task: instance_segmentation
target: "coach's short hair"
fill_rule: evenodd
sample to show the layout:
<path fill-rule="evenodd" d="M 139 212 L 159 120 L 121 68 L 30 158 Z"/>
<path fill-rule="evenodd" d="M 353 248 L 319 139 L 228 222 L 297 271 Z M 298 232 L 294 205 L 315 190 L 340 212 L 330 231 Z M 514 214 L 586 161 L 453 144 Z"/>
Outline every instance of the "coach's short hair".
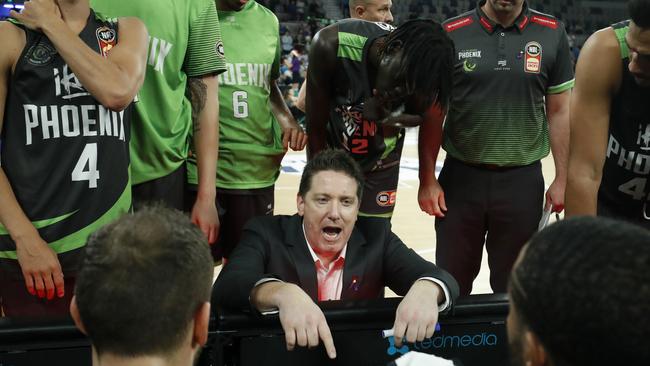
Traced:
<path fill-rule="evenodd" d="M 628 3 L 628 10 L 631 18 L 635 25 L 641 28 L 650 28 L 650 0 L 630 0 Z"/>
<path fill-rule="evenodd" d="M 650 301 L 650 232 L 633 224 L 600 217 L 581 217 L 565 220 L 552 225 L 534 236 L 526 247 L 523 256 L 513 270 L 510 281 L 510 292 L 511 300 L 522 324 L 539 337 L 554 365 L 621 365 L 644 364 L 641 360 L 650 361 L 650 348 L 647 343 L 650 338 L 650 314 L 648 308 Z"/>
<path fill-rule="evenodd" d="M 76 283 L 75 294 L 81 320 L 86 332 L 98 354 L 107 353 L 128 357 L 169 355 L 176 351 L 191 330 L 190 324 L 196 312 L 210 297 L 213 269 L 213 263 L 207 242 L 202 232 L 191 223 L 188 217 L 177 211 L 159 207 L 147 207 L 132 215 L 127 215 L 99 230 L 89 238 L 85 251 L 85 255 Z"/>
<path fill-rule="evenodd" d="M 364 176 L 359 165 L 349 154 L 342 150 L 338 149 L 325 149 L 317 154 L 311 160 L 307 162 L 302 174 L 298 193 L 303 198 L 311 188 L 312 179 L 315 174 L 322 171 L 333 171 L 343 173 L 356 181 L 357 185 L 356 195 L 360 203 L 363 191 Z"/>

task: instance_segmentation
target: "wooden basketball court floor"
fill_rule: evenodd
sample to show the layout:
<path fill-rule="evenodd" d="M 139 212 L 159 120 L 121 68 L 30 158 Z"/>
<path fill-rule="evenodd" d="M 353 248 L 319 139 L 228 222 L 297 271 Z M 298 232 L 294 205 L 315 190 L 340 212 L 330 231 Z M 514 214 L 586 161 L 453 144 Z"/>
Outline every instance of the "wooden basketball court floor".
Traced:
<path fill-rule="evenodd" d="M 392 220 L 393 231 L 401 238 L 403 242 L 429 261 L 435 262 L 435 256 L 436 240 L 434 228 L 434 218 L 421 211 L 417 202 L 418 178 L 417 129 L 413 128 L 407 131 L 401 163 L 400 176 L 397 194 L 397 201 Z M 304 151 L 298 152 L 289 151 L 285 156 L 282 163 L 282 170 L 275 187 L 275 214 L 286 214 L 291 215 L 296 212 L 296 195 L 303 167 L 306 161 L 306 155 Z M 492 293 L 489 283 L 489 271 L 487 263 L 487 254 L 484 250 L 482 264 L 480 272 L 474 283 L 472 294 Z M 551 155 L 542 160 L 544 177 L 547 188 L 552 181 L 555 173 Z M 445 153 L 441 148 L 437 163 L 436 174 L 438 174 L 444 161 Z M 387 296 L 394 296 L 393 292 L 387 291 Z M 216 275 L 221 268 L 215 268 Z"/>

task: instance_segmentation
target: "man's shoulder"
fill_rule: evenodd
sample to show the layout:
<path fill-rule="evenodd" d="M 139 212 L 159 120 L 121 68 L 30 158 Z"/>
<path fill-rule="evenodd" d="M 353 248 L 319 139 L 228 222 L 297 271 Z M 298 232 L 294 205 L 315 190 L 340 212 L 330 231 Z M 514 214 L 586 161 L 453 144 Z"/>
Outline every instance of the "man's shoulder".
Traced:
<path fill-rule="evenodd" d="M 252 8 L 251 10 L 259 19 L 263 21 L 267 21 L 276 23 L 280 24 L 279 23 L 277 16 L 269 9 L 263 5 L 259 3 L 256 2 Z"/>
<path fill-rule="evenodd" d="M 450 33 L 458 30 L 466 28 L 476 22 L 476 10 L 471 10 L 464 13 L 454 17 L 448 19 L 443 22 L 442 25 L 446 32 Z"/>
<path fill-rule="evenodd" d="M 4 67 L 5 65 L 10 66 L 16 61 L 23 49 L 26 41 L 26 36 L 25 34 L 28 30 L 24 28 L 16 21 L 0 21 L 0 38 L 3 42 L 3 50 L 1 59 Z"/>
<path fill-rule="evenodd" d="M 564 30 L 564 24 L 556 17 L 550 14 L 543 13 L 533 9 L 529 9 L 529 21 L 531 25 L 544 29 L 557 30 Z"/>

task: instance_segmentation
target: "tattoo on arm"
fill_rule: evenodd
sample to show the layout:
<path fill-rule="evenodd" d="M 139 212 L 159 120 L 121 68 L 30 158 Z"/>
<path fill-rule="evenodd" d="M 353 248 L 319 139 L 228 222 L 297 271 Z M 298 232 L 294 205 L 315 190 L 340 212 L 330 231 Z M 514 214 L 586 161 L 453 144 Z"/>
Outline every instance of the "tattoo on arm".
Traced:
<path fill-rule="evenodd" d="M 187 95 L 190 100 L 192 109 L 192 120 L 193 130 L 196 134 L 200 129 L 199 117 L 205 106 L 207 98 L 207 86 L 202 79 L 198 78 L 188 78 L 187 90 L 186 91 Z"/>

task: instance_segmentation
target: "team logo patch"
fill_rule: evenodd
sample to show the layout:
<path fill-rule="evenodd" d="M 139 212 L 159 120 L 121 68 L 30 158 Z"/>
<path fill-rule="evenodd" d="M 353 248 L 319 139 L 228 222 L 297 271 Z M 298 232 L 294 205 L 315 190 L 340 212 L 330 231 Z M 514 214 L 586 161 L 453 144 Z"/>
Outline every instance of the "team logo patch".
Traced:
<path fill-rule="evenodd" d="M 525 47 L 525 55 L 524 64 L 525 72 L 530 73 L 540 73 L 541 68 L 542 54 L 542 47 L 540 43 L 533 41 L 527 43 Z"/>
<path fill-rule="evenodd" d="M 395 205 L 396 197 L 396 191 L 392 190 L 394 191 L 383 191 L 378 193 L 376 197 L 376 202 L 379 206 L 384 207 L 394 206 Z"/>
<path fill-rule="evenodd" d="M 35 66 L 43 66 L 49 64 L 57 53 L 56 49 L 51 45 L 43 42 L 39 42 L 31 47 L 25 55 L 27 62 Z"/>
<path fill-rule="evenodd" d="M 463 70 L 467 73 L 473 72 L 476 70 L 477 64 L 473 60 L 469 59 L 463 61 Z"/>
<path fill-rule="evenodd" d="M 225 51 L 224 46 L 222 41 L 218 41 L 215 46 L 215 49 L 218 55 L 222 56 L 220 57 L 225 57 Z"/>
<path fill-rule="evenodd" d="M 103 26 L 96 29 L 96 36 L 101 53 L 103 57 L 107 57 L 108 54 L 115 45 L 116 43 L 116 33 L 114 29 L 109 28 L 105 26 Z"/>

